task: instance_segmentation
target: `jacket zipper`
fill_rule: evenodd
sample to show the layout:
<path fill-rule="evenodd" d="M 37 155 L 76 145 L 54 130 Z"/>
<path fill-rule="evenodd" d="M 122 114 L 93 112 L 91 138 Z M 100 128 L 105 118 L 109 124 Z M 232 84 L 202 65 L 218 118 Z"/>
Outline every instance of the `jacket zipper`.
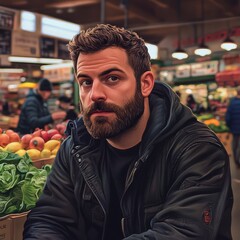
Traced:
<path fill-rule="evenodd" d="M 92 183 L 91 185 L 87 178 L 84 178 L 86 182 L 86 183 L 91 190 L 95 197 L 99 203 L 103 211 L 105 217 L 104 219 L 104 223 L 102 237 L 101 239 L 104 240 L 105 231 L 106 225 L 106 221 L 107 217 L 106 216 L 106 212 L 104 207 L 101 201 L 97 195 L 92 187 Z M 77 159 L 79 163 L 79 166 L 82 161 L 82 159 L 80 158 Z M 83 171 L 82 172 L 83 174 Z"/>
<path fill-rule="evenodd" d="M 127 178 L 127 183 L 124 191 L 123 196 L 121 200 L 121 209 L 122 207 L 122 200 L 126 192 L 129 188 L 132 183 L 136 172 L 139 167 L 141 162 L 142 162 L 143 164 L 144 160 L 142 160 L 147 158 L 147 154 L 145 157 L 141 157 L 140 159 L 136 161 L 132 170 L 130 174 Z M 123 236 L 126 237 L 125 226 L 125 218 L 122 218 L 121 221 L 121 225 Z"/>

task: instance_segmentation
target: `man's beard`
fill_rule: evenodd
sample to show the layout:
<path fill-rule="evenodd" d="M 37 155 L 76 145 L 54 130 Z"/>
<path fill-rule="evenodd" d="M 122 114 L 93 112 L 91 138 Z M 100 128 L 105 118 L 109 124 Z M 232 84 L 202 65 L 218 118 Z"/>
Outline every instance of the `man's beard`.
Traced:
<path fill-rule="evenodd" d="M 94 138 L 99 139 L 104 138 L 108 139 L 116 136 L 122 132 L 130 128 L 136 124 L 142 115 L 144 110 L 144 99 L 141 93 L 141 90 L 137 89 L 135 94 L 132 99 L 131 99 L 122 107 L 114 104 L 101 101 L 93 103 L 89 108 L 83 109 L 82 107 L 83 120 L 86 127 L 88 131 L 92 136 Z M 110 121 L 108 117 L 102 116 L 97 116 L 92 122 L 90 119 L 91 114 L 97 111 L 111 112 L 116 114 L 115 119 Z"/>

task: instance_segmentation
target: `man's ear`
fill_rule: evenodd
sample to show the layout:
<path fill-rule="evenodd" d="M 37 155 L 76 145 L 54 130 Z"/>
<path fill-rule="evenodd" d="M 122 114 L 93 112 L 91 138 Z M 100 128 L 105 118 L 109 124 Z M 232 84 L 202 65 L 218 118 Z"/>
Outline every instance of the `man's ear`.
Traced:
<path fill-rule="evenodd" d="M 150 94 L 154 86 L 154 77 L 152 72 L 151 71 L 147 71 L 143 73 L 141 77 L 141 89 L 143 97 L 148 97 Z"/>

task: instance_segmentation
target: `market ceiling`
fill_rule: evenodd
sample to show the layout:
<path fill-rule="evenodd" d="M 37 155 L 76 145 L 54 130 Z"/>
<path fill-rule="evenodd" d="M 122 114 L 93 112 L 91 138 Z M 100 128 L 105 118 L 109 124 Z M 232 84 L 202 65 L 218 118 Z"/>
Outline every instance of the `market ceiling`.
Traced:
<path fill-rule="evenodd" d="M 157 44 L 168 35 L 178 36 L 179 28 L 184 35 L 184 29 L 190 26 L 196 26 L 201 24 L 204 19 L 205 31 L 207 33 L 209 24 L 224 25 L 226 29 L 232 25 L 240 24 L 240 0 L 164 0 L 0 0 L 0 6 L 21 10 L 26 10 L 58 18 L 64 20 L 80 24 L 83 29 L 92 26 L 102 22 L 120 26 L 126 27 L 137 32 L 149 43 Z"/>

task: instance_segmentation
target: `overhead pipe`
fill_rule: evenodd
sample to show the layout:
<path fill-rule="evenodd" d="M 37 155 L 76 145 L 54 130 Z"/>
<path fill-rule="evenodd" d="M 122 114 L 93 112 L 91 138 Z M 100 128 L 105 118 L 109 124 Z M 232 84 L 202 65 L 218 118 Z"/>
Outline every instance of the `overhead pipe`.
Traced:
<path fill-rule="evenodd" d="M 149 29 L 164 28 L 175 27 L 182 26 L 186 26 L 194 24 L 203 24 L 203 21 L 191 21 L 189 22 L 174 23 L 156 24 L 144 26 L 134 27 L 131 28 L 132 31 L 151 30 Z M 224 18 L 218 19 L 214 19 L 204 20 L 204 23 L 224 22 L 227 21 L 228 21 L 240 19 L 239 15 L 238 17 Z"/>

